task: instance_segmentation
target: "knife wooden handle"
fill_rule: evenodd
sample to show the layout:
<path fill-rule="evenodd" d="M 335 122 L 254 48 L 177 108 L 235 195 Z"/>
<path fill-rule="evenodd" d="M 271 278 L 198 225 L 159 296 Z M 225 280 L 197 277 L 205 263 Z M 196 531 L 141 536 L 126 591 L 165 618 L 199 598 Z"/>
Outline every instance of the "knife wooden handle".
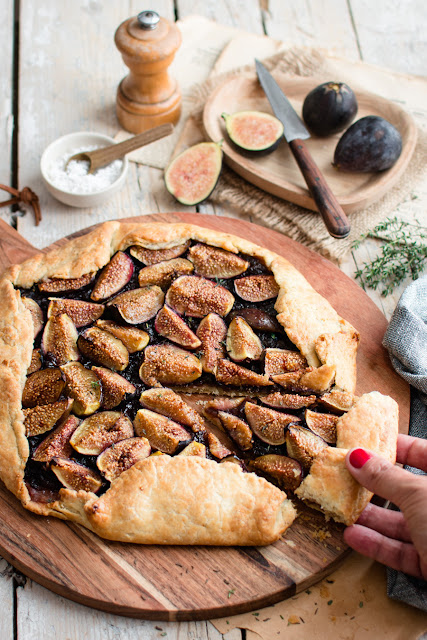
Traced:
<path fill-rule="evenodd" d="M 295 139 L 288 143 L 303 175 L 309 190 L 323 219 L 327 229 L 330 235 L 338 239 L 347 237 L 350 231 L 350 223 L 342 208 L 328 185 L 323 175 L 318 168 L 304 143 L 301 139 Z"/>

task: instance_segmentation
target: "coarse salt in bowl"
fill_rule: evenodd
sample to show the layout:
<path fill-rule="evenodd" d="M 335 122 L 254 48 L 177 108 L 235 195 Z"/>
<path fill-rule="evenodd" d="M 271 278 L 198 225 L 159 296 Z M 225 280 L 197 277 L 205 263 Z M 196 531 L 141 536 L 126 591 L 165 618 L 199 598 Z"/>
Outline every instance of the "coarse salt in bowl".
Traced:
<path fill-rule="evenodd" d="M 77 132 L 63 136 L 52 143 L 46 148 L 42 156 L 40 165 L 42 177 L 49 192 L 58 200 L 70 206 L 84 208 L 98 206 L 107 200 L 125 184 L 128 168 L 128 161 L 126 157 L 115 161 L 91 174 L 87 173 L 88 163 L 81 161 L 72 161 L 65 172 L 65 165 L 68 159 L 76 153 L 92 150 L 110 145 L 116 142 L 109 136 L 93 132 Z"/>

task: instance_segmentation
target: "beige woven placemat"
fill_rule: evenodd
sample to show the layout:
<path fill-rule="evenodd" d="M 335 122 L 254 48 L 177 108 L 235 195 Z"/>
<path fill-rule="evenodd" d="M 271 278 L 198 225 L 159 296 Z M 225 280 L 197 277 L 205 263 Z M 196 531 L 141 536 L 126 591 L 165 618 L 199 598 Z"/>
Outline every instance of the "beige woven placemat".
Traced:
<path fill-rule="evenodd" d="M 379 200 L 366 208 L 350 215 L 352 230 L 347 239 L 335 240 L 327 232 L 320 216 L 298 206 L 271 195 L 248 183 L 227 167 L 223 168 L 218 184 L 208 201 L 233 210 L 238 216 L 279 231 L 329 258 L 339 263 L 349 251 L 354 240 L 396 211 L 401 204 L 420 197 L 419 193 L 427 197 L 427 112 L 425 108 L 427 101 L 427 80 L 417 77 L 398 74 L 373 66 L 330 57 L 312 49 L 304 48 L 295 48 L 280 53 L 263 61 L 268 70 L 303 76 L 317 76 L 325 80 L 338 79 L 355 88 L 360 86 L 397 101 L 413 115 L 420 129 L 416 148 L 408 168 L 397 184 Z M 223 73 L 215 74 L 203 83 L 194 86 L 188 97 L 192 114 L 178 141 L 174 154 L 191 145 L 206 138 L 202 124 L 203 107 L 209 94 L 228 78 L 253 69 L 253 64 Z M 421 211 L 421 202 L 416 202 Z"/>

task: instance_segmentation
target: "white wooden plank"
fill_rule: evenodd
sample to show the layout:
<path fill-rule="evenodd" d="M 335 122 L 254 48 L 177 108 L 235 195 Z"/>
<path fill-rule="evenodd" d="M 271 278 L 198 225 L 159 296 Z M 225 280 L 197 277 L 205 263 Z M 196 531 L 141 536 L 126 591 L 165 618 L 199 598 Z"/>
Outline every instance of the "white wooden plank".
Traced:
<path fill-rule="evenodd" d="M 177 5 L 178 19 L 182 19 L 190 15 L 201 15 L 216 22 L 255 33 L 262 34 L 263 30 L 261 18 L 261 10 L 258 0 L 177 0 L 176 5 Z"/>
<path fill-rule="evenodd" d="M 13 582 L 10 576 L 10 570 L 11 568 L 6 561 L 0 558 L 0 604 L 1 608 L 0 625 L 0 638 L 7 640 L 13 638 L 14 618 L 14 589 Z"/>
<path fill-rule="evenodd" d="M 8 0 L 0 0 L 0 7 L 2 18 L 0 22 L 0 38 L 2 54 L 2 63 L 0 66 L 0 147 L 2 151 L 0 155 L 0 183 L 11 186 L 11 148 L 13 125 L 12 101 L 13 65 L 13 3 Z M 9 223 L 11 211 L 10 207 L 0 209 L 0 216 Z M 4 201 L 9 199 L 8 193 L 0 190 L 0 201 Z"/>
<path fill-rule="evenodd" d="M 425 28 L 427 17 L 427 6 L 424 0 L 376 0 L 375 5 L 369 0 L 351 0 L 351 9 L 354 23 L 363 59 L 368 62 L 390 68 L 394 70 L 413 74 L 426 75 L 427 45 L 425 34 Z"/>

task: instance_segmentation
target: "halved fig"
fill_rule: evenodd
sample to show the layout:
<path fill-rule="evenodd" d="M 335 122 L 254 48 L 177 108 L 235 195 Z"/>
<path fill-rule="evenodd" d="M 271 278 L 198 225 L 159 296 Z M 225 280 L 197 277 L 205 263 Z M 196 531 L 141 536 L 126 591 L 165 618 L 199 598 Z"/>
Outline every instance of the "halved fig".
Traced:
<path fill-rule="evenodd" d="M 146 409 L 140 409 L 137 413 L 134 422 L 135 431 L 137 435 L 146 437 L 150 443 L 152 447 L 168 454 L 173 454 L 181 443 L 189 441 L 192 437 L 187 430 L 183 427 L 169 418 Z"/>
<path fill-rule="evenodd" d="M 102 367 L 91 367 L 101 382 L 102 392 L 102 402 L 101 407 L 107 410 L 115 408 L 122 402 L 126 395 L 135 393 L 136 387 L 117 373 Z"/>
<path fill-rule="evenodd" d="M 44 462 L 49 462 L 55 457 L 66 458 L 70 458 L 73 452 L 73 449 L 69 441 L 71 436 L 80 424 L 80 420 L 75 416 L 71 415 L 61 421 L 57 428 L 42 441 L 36 449 L 32 457 L 35 461 Z"/>
<path fill-rule="evenodd" d="M 218 416 L 223 426 L 228 434 L 241 449 L 245 451 L 251 449 L 253 445 L 252 436 L 252 432 L 247 423 L 234 415 L 223 411 L 219 411 Z"/>
<path fill-rule="evenodd" d="M 267 348 L 265 351 L 265 374 L 271 376 L 291 371 L 301 370 L 308 367 L 306 359 L 299 352 L 285 349 L 271 348 Z"/>
<path fill-rule="evenodd" d="M 273 478 L 278 482 L 279 486 L 286 490 L 294 491 L 301 483 L 302 479 L 302 468 L 299 462 L 289 457 L 275 454 L 269 454 L 258 457 L 249 463 L 250 469 L 267 475 Z"/>
<path fill-rule="evenodd" d="M 244 408 L 246 417 L 253 432 L 256 435 L 263 441 L 272 445 L 280 445 L 285 443 L 285 431 L 289 424 L 301 421 L 297 416 L 276 411 L 269 408 L 263 407 L 247 401 Z"/>
<path fill-rule="evenodd" d="M 122 440 L 107 448 L 97 457 L 96 464 L 98 468 L 105 478 L 111 482 L 117 478 L 122 473 L 138 462 L 148 457 L 151 452 L 151 446 L 147 439 L 143 437 L 132 437 Z"/>
<path fill-rule="evenodd" d="M 270 275 L 255 275 L 241 278 L 234 281 L 235 290 L 239 297 L 246 301 L 253 302 L 260 302 L 277 297 L 279 291 L 279 287 L 275 280 L 274 276 Z"/>
<path fill-rule="evenodd" d="M 263 352 L 263 347 L 260 340 L 246 321 L 241 316 L 236 316 L 231 322 L 228 328 L 226 343 L 228 354 L 234 360 L 239 362 L 247 359 L 254 360 L 260 359 Z"/>
<path fill-rule="evenodd" d="M 245 397 L 230 398 L 228 397 L 220 397 L 208 401 L 204 404 L 203 411 L 203 415 L 211 422 L 224 431 L 222 423 L 218 415 L 220 411 L 228 412 L 239 408 L 248 399 Z"/>
<path fill-rule="evenodd" d="M 191 274 L 194 269 L 193 265 L 189 260 L 182 258 L 177 258 L 171 260 L 159 262 L 153 265 L 146 266 L 145 268 L 141 269 L 138 275 L 138 281 L 141 288 L 148 285 L 157 285 L 161 287 L 168 287 L 174 278 L 180 275 Z"/>
<path fill-rule="evenodd" d="M 160 287 L 154 285 L 127 291 L 117 296 L 107 304 L 116 310 L 123 320 L 129 324 L 139 324 L 147 321 L 154 317 L 163 305 L 164 299 L 164 294 Z"/>
<path fill-rule="evenodd" d="M 169 344 L 148 346 L 144 352 L 144 361 L 140 368 L 139 373 L 141 379 L 147 386 L 154 386 L 159 383 L 164 384 L 183 384 L 191 382 L 199 378 L 202 374 L 202 368 L 200 360 L 194 354 Z"/>
<path fill-rule="evenodd" d="M 77 346 L 82 354 L 97 364 L 103 365 L 113 370 L 122 371 L 129 365 L 129 353 L 122 341 L 108 332 L 96 327 L 89 327 L 78 337 Z"/>
<path fill-rule="evenodd" d="M 140 246 L 132 246 L 130 250 L 131 255 L 141 262 L 146 265 L 150 265 L 165 261 L 167 261 L 178 257 L 185 253 L 191 244 L 191 240 L 188 240 L 181 244 L 171 247 L 160 249 L 150 249 Z"/>
<path fill-rule="evenodd" d="M 50 404 L 56 402 L 59 398 L 65 386 L 65 381 L 59 368 L 49 368 L 37 371 L 31 374 L 26 380 L 22 395 L 22 404 L 24 408 L 33 407 L 40 405 Z"/>
<path fill-rule="evenodd" d="M 288 394 L 276 392 L 263 396 L 258 396 L 262 403 L 274 408 L 283 409 L 288 409 L 297 410 L 312 405 L 318 398 L 314 395 L 305 396 L 294 394 Z"/>
<path fill-rule="evenodd" d="M 336 389 L 332 389 L 329 393 L 325 393 L 318 398 L 319 402 L 330 410 L 335 411 L 339 413 L 343 413 L 349 411 L 357 399 L 357 396 L 355 396 L 351 393 L 342 391 Z"/>
<path fill-rule="evenodd" d="M 312 411 L 307 408 L 304 415 L 307 426 L 312 432 L 320 437 L 329 444 L 336 444 L 337 436 L 337 431 L 336 427 L 339 417 L 340 416 L 329 414 L 325 414 Z"/>
<path fill-rule="evenodd" d="M 321 393 L 329 389 L 335 377 L 335 367 L 330 365 L 322 365 L 317 368 L 311 367 L 307 369 L 299 371 L 293 371 L 282 374 L 272 376 L 272 380 L 287 389 L 296 391 Z"/>
<path fill-rule="evenodd" d="M 23 304 L 30 313 L 33 322 L 34 332 L 34 338 L 36 337 L 43 327 L 44 322 L 42 308 L 32 299 L 24 296 L 21 298 Z"/>
<path fill-rule="evenodd" d="M 51 430 L 60 419 L 67 417 L 71 410 L 73 402 L 71 399 L 67 398 L 49 404 L 32 407 L 23 410 L 24 416 L 24 425 L 26 429 L 26 433 L 27 437 L 39 435 Z"/>
<path fill-rule="evenodd" d="M 76 328 L 69 316 L 65 313 L 48 319 L 44 330 L 41 345 L 42 352 L 45 358 L 59 366 L 65 364 L 70 361 L 76 361 L 81 357 L 77 348 L 77 340 L 78 336 Z"/>
<path fill-rule="evenodd" d="M 90 416 L 85 419 L 74 432 L 70 439 L 70 443 L 77 452 L 86 455 L 98 455 L 105 449 L 120 441 L 134 436 L 134 431 L 132 423 L 126 416 L 119 412 L 113 411 L 103 411 Z"/>
<path fill-rule="evenodd" d="M 93 280 L 95 276 L 95 272 L 90 272 L 80 277 L 71 279 L 59 278 L 50 278 L 38 283 L 39 291 L 45 293 L 55 293 L 73 291 L 78 290 L 90 284 Z"/>
<path fill-rule="evenodd" d="M 149 341 L 149 337 L 148 333 L 139 328 L 127 326 L 123 326 L 109 320 L 97 320 L 96 326 L 117 338 L 125 345 L 129 353 L 133 353 L 141 351 L 146 347 Z"/>
<path fill-rule="evenodd" d="M 275 117 L 268 113 L 257 111 L 240 111 L 233 114 L 222 113 L 221 116 L 225 122 L 226 130 L 233 143 L 243 150 L 251 152 L 256 152 L 269 153 L 275 150 L 283 136 L 284 129 L 282 123 Z"/>
<path fill-rule="evenodd" d="M 33 349 L 31 358 L 31 362 L 27 370 L 27 375 L 29 375 L 34 372 L 40 370 L 42 366 L 41 353 L 40 349 Z"/>
<path fill-rule="evenodd" d="M 328 446 L 326 442 L 320 437 L 316 435 L 309 430 L 299 425 L 294 426 L 290 426 L 287 432 L 286 437 L 287 452 L 290 457 L 296 459 L 307 470 L 310 468 L 316 456 Z"/>
<path fill-rule="evenodd" d="M 261 375 L 226 359 L 221 359 L 218 363 L 215 373 L 216 380 L 224 384 L 231 385 L 235 385 L 268 386 L 273 384 L 266 375 Z"/>
<path fill-rule="evenodd" d="M 173 390 L 166 388 L 156 388 L 143 391 L 140 397 L 140 401 L 143 406 L 149 409 L 181 423 L 185 426 L 190 427 L 193 432 L 202 432 L 206 430 L 202 417 L 198 414 L 196 410 L 188 404 L 177 394 Z"/>
<path fill-rule="evenodd" d="M 94 372 L 85 368 L 80 362 L 70 362 L 60 367 L 66 382 L 66 389 L 67 393 L 73 400 L 73 411 L 79 416 L 84 416 L 92 414 L 100 408 L 102 397 L 102 388 L 99 380 Z"/>
<path fill-rule="evenodd" d="M 193 205 L 198 204 L 206 200 L 215 188 L 222 166 L 222 152 L 220 143 L 208 142 L 203 142 L 192 146 L 181 153 L 170 163 L 165 172 L 165 182 L 167 190 L 181 203 L 185 205 Z"/>
<path fill-rule="evenodd" d="M 247 469 L 243 461 L 236 456 L 235 454 L 231 454 L 231 455 L 225 457 L 220 460 L 219 463 L 229 463 L 236 464 L 241 467 L 242 471 L 247 471 Z"/>
<path fill-rule="evenodd" d="M 167 306 L 163 306 L 161 310 L 158 313 L 155 320 L 155 328 L 157 333 L 165 337 L 183 347 L 191 349 L 196 349 L 201 346 L 202 343 L 196 335 L 182 319 L 180 316 Z"/>
<path fill-rule="evenodd" d="M 225 341 L 227 333 L 227 326 L 221 317 L 215 313 L 210 313 L 200 321 L 196 334 L 201 341 L 202 345 L 201 352 L 201 360 L 203 371 L 210 373 L 214 372 L 219 360 L 225 357 L 226 353 L 225 346 Z"/>
<path fill-rule="evenodd" d="M 232 451 L 225 446 L 219 439 L 216 435 L 211 432 L 207 432 L 207 440 L 210 453 L 216 458 L 220 460 L 224 458 L 232 455 Z"/>
<path fill-rule="evenodd" d="M 99 474 L 76 462 L 65 458 L 56 457 L 51 460 L 50 468 L 55 474 L 59 480 L 66 488 L 77 491 L 83 491 L 96 493 L 102 487 L 102 480 Z"/>
<path fill-rule="evenodd" d="M 189 456 L 206 457 L 206 448 L 203 444 L 196 441 L 192 441 L 177 455 L 185 456 Z"/>
<path fill-rule="evenodd" d="M 198 276 L 181 276 L 173 282 L 166 295 L 166 303 L 181 315 L 184 315 L 202 318 L 210 313 L 216 313 L 222 317 L 226 316 L 231 309 L 234 303 L 234 297 L 228 290 L 212 281 Z"/>
<path fill-rule="evenodd" d="M 231 311 L 227 318 L 231 320 L 238 316 L 244 318 L 251 328 L 259 331 L 263 331 L 272 333 L 281 331 L 283 328 L 274 317 L 261 309 L 248 307 Z"/>
<path fill-rule="evenodd" d="M 80 300 L 61 298 L 49 298 L 50 302 L 49 301 L 47 316 L 49 318 L 66 313 L 72 320 L 77 329 L 90 324 L 102 316 L 106 305 Z"/>
<path fill-rule="evenodd" d="M 188 256 L 194 266 L 195 274 L 208 278 L 231 278 L 242 274 L 249 267 L 250 263 L 239 256 L 231 252 L 204 244 L 196 244 L 189 249 Z"/>
<path fill-rule="evenodd" d="M 122 251 L 118 251 L 101 271 L 96 282 L 91 294 L 91 299 L 96 302 L 106 299 L 118 293 L 130 280 L 133 274 L 134 268 L 132 259 Z"/>

